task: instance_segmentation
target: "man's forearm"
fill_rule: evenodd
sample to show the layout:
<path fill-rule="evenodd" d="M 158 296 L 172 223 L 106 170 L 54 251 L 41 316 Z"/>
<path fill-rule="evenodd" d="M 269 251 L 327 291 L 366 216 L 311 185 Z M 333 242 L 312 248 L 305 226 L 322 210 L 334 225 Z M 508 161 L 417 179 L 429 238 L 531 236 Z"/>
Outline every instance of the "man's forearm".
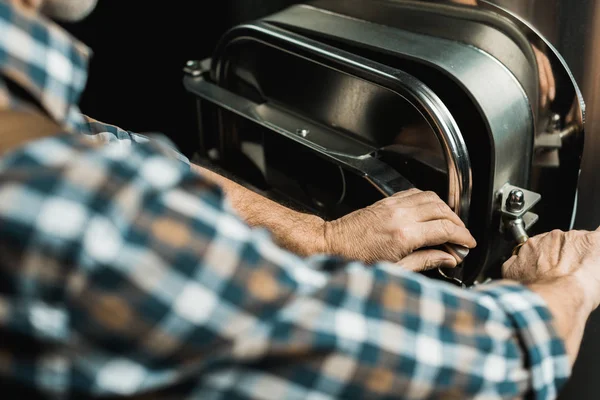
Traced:
<path fill-rule="evenodd" d="M 192 165 L 193 169 L 207 179 L 220 186 L 224 191 L 229 202 L 242 219 L 249 225 L 255 227 L 263 227 L 269 230 L 278 244 L 283 247 L 301 256 L 307 256 L 324 252 L 326 247 L 324 234 L 325 224 L 324 220 L 316 216 L 295 211 L 285 207 L 250 190 L 218 174 L 197 165 Z"/>
<path fill-rule="evenodd" d="M 594 306 L 590 304 L 583 296 L 583 291 L 573 277 L 562 277 L 546 283 L 541 283 L 530 285 L 529 288 L 543 298 L 552 314 L 554 319 L 554 325 L 558 335 L 563 339 L 569 358 L 573 364 L 578 353 L 587 320 Z"/>

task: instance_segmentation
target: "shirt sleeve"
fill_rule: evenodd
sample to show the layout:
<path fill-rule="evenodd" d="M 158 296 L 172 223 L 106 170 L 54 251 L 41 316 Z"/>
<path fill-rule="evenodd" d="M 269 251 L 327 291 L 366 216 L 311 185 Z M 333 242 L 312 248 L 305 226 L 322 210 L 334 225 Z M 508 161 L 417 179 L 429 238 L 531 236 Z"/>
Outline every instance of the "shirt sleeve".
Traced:
<path fill-rule="evenodd" d="M 135 146 L 126 157 L 107 148 L 74 150 L 55 143 L 54 154 L 62 154 L 63 168 L 51 170 L 60 175 L 61 185 L 43 185 L 36 189 L 38 198 L 43 189 L 42 211 L 47 201 L 56 213 L 65 196 L 86 193 L 79 201 L 78 228 L 55 215 L 51 218 L 39 214 L 22 234 L 34 232 L 36 243 L 47 243 L 44 253 L 28 259 L 33 270 L 35 261 L 52 257 L 52 268 L 67 268 L 60 274 L 47 271 L 38 277 L 44 284 L 31 284 L 32 274 L 27 275 L 29 297 L 34 287 L 49 287 L 48 279 L 65 279 L 63 303 L 69 333 L 56 353 L 68 360 L 69 378 L 57 379 L 55 370 L 46 371 L 44 383 L 73 387 L 77 394 L 128 395 L 146 393 L 184 398 L 295 399 L 355 398 L 384 399 L 466 398 L 513 399 L 532 393 L 537 400 L 554 398 L 570 373 L 564 347 L 553 328 L 549 312 L 542 300 L 522 286 L 512 284 L 490 285 L 469 292 L 386 264 L 370 266 L 323 257 L 305 261 L 277 247 L 265 231 L 253 230 L 224 209 L 222 192 L 177 162 L 160 154 L 151 143 Z M 10 210 L 4 209 L 0 230 L 11 230 Z M 21 198 L 18 190 L 11 193 L 11 208 L 18 206 Z M 32 155 L 43 153 L 34 149 L 24 157 L 30 168 Z M 47 362 L 38 368 L 56 368 L 56 363 Z M 48 230 L 52 220 L 56 233 Z M 63 239 L 57 242 L 57 231 Z"/>
<path fill-rule="evenodd" d="M 570 362 L 565 352 L 564 343 L 559 338 L 552 324 L 552 317 L 545 302 L 541 297 L 519 285 L 513 284 L 497 283 L 493 285 L 479 287 L 477 291 L 486 296 L 490 296 L 489 308 L 507 315 L 509 323 L 518 330 L 518 341 L 523 348 L 523 356 L 529 371 L 530 385 L 531 385 L 529 394 L 534 394 L 534 398 L 555 399 L 558 394 L 557 389 L 563 385 L 570 374 Z"/>
<path fill-rule="evenodd" d="M 189 159 L 179 152 L 174 144 L 168 137 L 163 134 L 157 133 L 152 133 L 140 134 L 125 130 L 117 126 L 98 121 L 86 115 L 81 114 L 83 121 L 78 128 L 77 132 L 89 135 L 93 137 L 99 142 L 105 144 L 109 144 L 113 146 L 119 146 L 125 149 L 132 145 L 145 143 L 153 141 L 157 143 L 166 150 L 166 155 L 179 161 L 189 166 L 190 162 Z"/>

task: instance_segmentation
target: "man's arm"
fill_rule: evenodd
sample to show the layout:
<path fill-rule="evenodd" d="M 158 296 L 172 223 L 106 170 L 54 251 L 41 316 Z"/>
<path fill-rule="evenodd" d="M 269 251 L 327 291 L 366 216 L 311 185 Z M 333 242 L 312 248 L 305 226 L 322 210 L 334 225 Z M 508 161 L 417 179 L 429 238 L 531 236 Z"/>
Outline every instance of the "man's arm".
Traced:
<path fill-rule="evenodd" d="M 228 201 L 236 212 L 250 226 L 267 228 L 273 235 L 275 241 L 281 246 L 301 256 L 325 253 L 370 263 L 381 261 L 397 262 L 403 259 L 402 266 L 408 269 L 419 270 L 440 267 L 455 267 L 458 261 L 447 253 L 437 250 L 413 252 L 421 248 L 439 245 L 450 242 L 473 248 L 477 244 L 460 219 L 435 193 L 419 191 L 415 189 L 397 194 L 362 210 L 357 211 L 335 221 L 327 222 L 316 216 L 291 210 L 203 167 L 192 165 L 192 170 L 223 188 Z M 411 257 L 405 258 L 412 253 Z"/>
<path fill-rule="evenodd" d="M 44 301 L 46 296 L 69 300 L 55 305 L 68 315 L 70 335 L 63 346 L 76 346 L 77 360 L 70 360 L 71 376 L 78 377 L 77 392 L 125 395 L 178 388 L 180 394 L 203 398 L 218 393 L 251 398 L 305 398 L 311 395 L 370 398 L 428 398 L 519 397 L 532 388 L 540 398 L 552 398 L 569 374 L 569 364 L 543 301 L 520 285 L 491 286 L 470 292 L 424 278 L 387 263 L 371 267 L 332 259 L 309 262 L 278 248 L 267 235 L 253 230 L 225 210 L 221 192 L 181 166 L 157 153 L 150 144 L 131 148 L 128 156 L 106 149 L 89 149 L 67 136 L 53 143 L 52 149 L 61 156 L 61 168 L 33 167 L 32 161 L 44 148 L 23 149 L 21 156 L 13 155 L 5 170 L 10 171 L 25 162 L 27 166 L 0 194 L 11 199 L 0 208 L 0 237 L 10 238 L 13 250 L 26 252 L 31 242 L 48 243 L 43 258 L 29 258 L 28 270 L 36 271 L 35 261 L 53 268 L 42 275 L 28 275 L 27 292 L 13 294 Z M 30 194 L 41 189 L 53 210 L 51 226 L 36 215 L 23 213 L 19 208 L 36 200 Z M 61 204 L 69 214 L 78 209 L 76 223 L 59 218 Z M 39 173 L 62 184 L 37 187 Z M 7 314 L 2 322 L 6 328 L 18 323 L 17 314 Z M 39 374 L 49 373 L 54 364 L 40 364 Z M 19 379 L 36 379 L 34 374 L 20 374 Z M 79 208 L 68 205 L 80 200 Z"/>
<path fill-rule="evenodd" d="M 564 232 L 554 231 L 531 238 L 521 249 L 518 256 L 513 257 L 503 265 L 503 274 L 505 278 L 519 281 L 527 284 L 544 299 L 553 313 L 558 331 L 565 341 L 571 361 L 576 358 L 587 319 L 592 311 L 597 308 L 600 302 L 600 228 L 595 232 L 579 231 Z"/>
<path fill-rule="evenodd" d="M 221 187 L 225 193 L 228 201 L 239 216 L 250 226 L 267 228 L 273 235 L 274 240 L 281 246 L 301 256 L 307 256 L 324 253 L 328 250 L 325 239 L 325 221 L 317 216 L 295 211 L 281 205 L 242 186 L 212 171 L 197 165 L 192 165 L 192 169 L 205 178 Z"/>
<path fill-rule="evenodd" d="M 228 202 L 239 216 L 252 227 L 265 227 L 271 232 L 275 241 L 281 246 L 301 256 L 325 253 L 370 263 L 379 261 L 402 262 L 403 267 L 412 270 L 421 270 L 439 267 L 453 268 L 459 260 L 440 250 L 415 251 L 421 248 L 437 246 L 446 243 L 455 243 L 472 249 L 477 244 L 460 219 L 435 193 L 424 193 L 416 190 L 400 193 L 335 221 L 327 222 L 316 216 L 294 211 L 264 197 L 220 175 L 199 166 L 191 164 L 192 170 L 220 186 L 226 193 Z M 147 143 L 149 138 L 85 117 L 86 122 L 85 131 L 98 137 L 104 142 L 126 149 L 133 144 Z M 188 163 L 172 146 L 165 146 L 171 156 Z"/>

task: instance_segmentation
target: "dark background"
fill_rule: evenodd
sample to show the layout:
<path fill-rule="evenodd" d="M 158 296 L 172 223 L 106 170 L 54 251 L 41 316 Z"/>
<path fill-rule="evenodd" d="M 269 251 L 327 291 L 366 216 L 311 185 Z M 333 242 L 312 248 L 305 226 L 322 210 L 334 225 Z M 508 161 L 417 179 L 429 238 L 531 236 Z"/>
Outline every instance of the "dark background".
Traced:
<path fill-rule="evenodd" d="M 189 155 L 194 143 L 193 136 L 196 128 L 193 103 L 182 87 L 183 74 L 182 69 L 187 60 L 209 58 L 219 38 L 227 29 L 241 22 L 250 20 L 269 14 L 295 2 L 286 0 L 157 1 L 138 0 L 116 1 L 100 0 L 96 9 L 88 18 L 78 24 L 61 24 L 69 31 L 93 49 L 94 54 L 91 61 L 88 85 L 80 103 L 82 111 L 93 118 L 137 132 L 161 132 L 172 138 L 184 154 Z"/>
<path fill-rule="evenodd" d="M 80 104 L 83 112 L 99 120 L 117 125 L 125 129 L 141 132 L 162 132 L 172 138 L 184 154 L 190 156 L 195 142 L 194 137 L 196 130 L 193 101 L 185 92 L 182 85 L 182 68 L 188 59 L 202 59 L 210 55 L 221 35 L 229 28 L 236 24 L 269 14 L 296 2 L 287 0 L 158 1 L 137 0 L 119 1 L 101 0 L 93 14 L 80 24 L 62 24 L 67 29 L 93 49 L 94 55 L 91 61 L 90 76 L 86 91 Z M 596 399 L 600 383 L 593 380 L 598 362 L 598 340 L 594 337 L 597 330 L 589 329 L 573 377 L 561 399 Z M 597 312 L 591 325 L 597 326 L 600 316 Z"/>

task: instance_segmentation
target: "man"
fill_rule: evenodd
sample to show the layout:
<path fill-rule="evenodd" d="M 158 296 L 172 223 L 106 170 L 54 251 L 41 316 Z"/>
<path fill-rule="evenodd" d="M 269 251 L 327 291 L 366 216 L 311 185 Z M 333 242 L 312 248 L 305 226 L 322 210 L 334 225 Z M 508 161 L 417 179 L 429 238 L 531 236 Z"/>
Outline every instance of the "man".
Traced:
<path fill-rule="evenodd" d="M 415 191 L 400 194 L 329 225 L 253 196 L 242 188 L 187 163 L 165 145 L 83 118 L 74 106 L 85 79 L 85 49 L 38 14 L 39 10 L 74 17 L 88 13 L 94 1 L 0 1 L 0 12 L 0 150 L 0 374 L 3 390 L 61 398 L 81 398 L 114 396 L 164 398 L 513 398 L 532 393 L 539 398 L 553 398 L 568 376 L 580 343 L 585 320 L 600 301 L 600 232 L 553 232 L 533 239 L 504 268 L 507 281 L 467 291 L 427 279 L 407 270 L 456 263 L 442 253 L 413 250 L 450 241 L 471 247 L 476 244 L 458 220 L 433 196 Z M 278 242 L 300 254 L 333 253 L 369 263 L 380 259 L 401 264 L 380 263 L 371 266 L 323 256 L 302 259 L 277 247 L 265 231 L 251 229 L 229 210 L 230 203 L 251 224 L 269 228 Z M 205 179 L 217 180 L 229 197 L 226 203 L 219 188 Z"/>

